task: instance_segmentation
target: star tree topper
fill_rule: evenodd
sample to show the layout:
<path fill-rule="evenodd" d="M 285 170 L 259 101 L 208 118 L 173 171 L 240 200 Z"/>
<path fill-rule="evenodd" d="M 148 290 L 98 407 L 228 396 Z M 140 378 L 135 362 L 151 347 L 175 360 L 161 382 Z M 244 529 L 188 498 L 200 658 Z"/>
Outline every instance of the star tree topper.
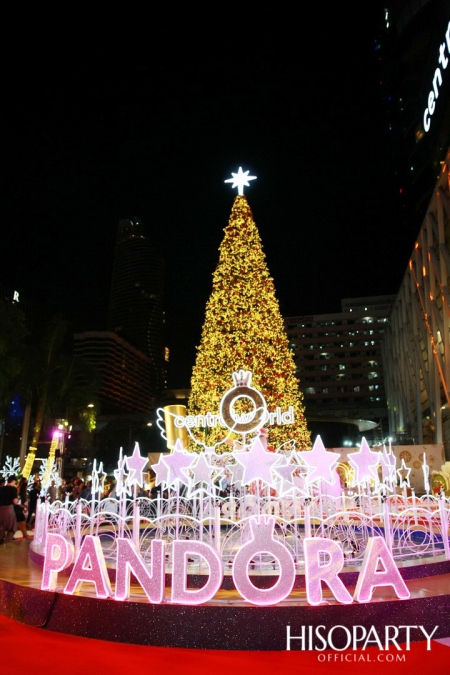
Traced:
<path fill-rule="evenodd" d="M 232 173 L 233 178 L 228 179 L 223 182 L 228 183 L 233 183 L 232 188 L 238 187 L 238 195 L 243 195 L 244 191 L 243 190 L 244 186 L 250 186 L 248 181 L 256 179 L 256 176 L 249 176 L 249 171 L 243 172 L 241 167 L 239 167 L 238 173 Z"/>

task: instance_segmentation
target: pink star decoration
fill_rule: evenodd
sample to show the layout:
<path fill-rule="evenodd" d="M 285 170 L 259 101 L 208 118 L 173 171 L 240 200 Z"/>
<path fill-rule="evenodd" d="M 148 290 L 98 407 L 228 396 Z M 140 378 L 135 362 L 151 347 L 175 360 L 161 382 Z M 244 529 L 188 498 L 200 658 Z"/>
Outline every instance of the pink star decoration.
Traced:
<path fill-rule="evenodd" d="M 208 494 L 214 493 L 213 476 L 215 473 L 214 480 L 224 473 L 220 467 L 213 467 L 208 464 L 207 457 L 204 453 L 201 453 L 198 458 L 196 463 L 187 470 L 186 469 L 182 472 L 191 474 L 190 479 L 190 485 L 189 496 L 203 491 Z M 195 490 L 193 489 L 196 484 L 200 484 Z"/>
<path fill-rule="evenodd" d="M 288 455 L 283 457 L 281 461 L 273 470 L 277 476 L 281 480 L 277 488 L 277 492 L 282 496 L 288 492 L 295 488 L 293 472 L 299 468 L 297 464 L 291 462 L 292 458 L 295 457 L 295 453 L 293 452 Z"/>
<path fill-rule="evenodd" d="M 163 454 L 161 453 L 158 460 L 158 463 L 151 466 L 156 475 L 155 485 L 159 485 L 163 482 L 167 482 L 169 471 L 169 469 L 163 459 Z"/>
<path fill-rule="evenodd" d="M 173 453 L 161 459 L 168 468 L 167 482 L 169 485 L 178 482 L 180 482 L 189 487 L 189 479 L 183 469 L 189 468 L 193 461 L 194 457 L 192 453 L 188 453 L 184 451 L 183 442 L 178 438 L 174 447 Z"/>
<path fill-rule="evenodd" d="M 272 466 L 278 462 L 280 457 L 279 455 L 266 451 L 259 437 L 256 437 L 251 447 L 249 452 L 238 452 L 233 454 L 237 462 L 244 467 L 244 474 L 242 480 L 243 485 L 249 484 L 255 480 L 260 480 L 275 488 L 271 470 Z"/>
<path fill-rule="evenodd" d="M 139 485 L 141 488 L 143 485 L 143 481 L 142 472 L 144 468 L 148 462 L 148 458 L 140 456 L 139 444 L 135 443 L 132 457 L 125 457 L 126 462 L 129 473 L 128 482 L 129 485 Z"/>
<path fill-rule="evenodd" d="M 333 486 L 335 480 L 333 470 L 337 464 L 340 456 L 332 452 L 326 450 L 320 437 L 318 434 L 311 451 L 301 451 L 297 453 L 298 458 L 309 467 L 313 470 L 305 478 L 305 482 L 309 484 L 319 479 L 323 480 Z"/>
<path fill-rule="evenodd" d="M 359 451 L 348 455 L 349 462 L 355 471 L 355 483 L 360 485 L 363 481 L 370 480 L 374 480 L 378 484 L 378 475 L 377 468 L 380 458 L 380 453 L 371 451 L 365 438 L 363 436 Z"/>

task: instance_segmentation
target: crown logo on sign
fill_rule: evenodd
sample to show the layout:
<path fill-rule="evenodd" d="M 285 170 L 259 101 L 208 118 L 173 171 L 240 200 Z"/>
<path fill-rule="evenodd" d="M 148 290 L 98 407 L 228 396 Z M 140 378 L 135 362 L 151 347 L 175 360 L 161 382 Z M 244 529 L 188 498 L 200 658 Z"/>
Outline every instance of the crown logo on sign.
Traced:
<path fill-rule="evenodd" d="M 252 371 L 246 371 L 241 369 L 237 372 L 233 372 L 232 376 L 235 386 L 239 387 L 240 386 L 245 386 L 250 387 L 252 379 Z"/>

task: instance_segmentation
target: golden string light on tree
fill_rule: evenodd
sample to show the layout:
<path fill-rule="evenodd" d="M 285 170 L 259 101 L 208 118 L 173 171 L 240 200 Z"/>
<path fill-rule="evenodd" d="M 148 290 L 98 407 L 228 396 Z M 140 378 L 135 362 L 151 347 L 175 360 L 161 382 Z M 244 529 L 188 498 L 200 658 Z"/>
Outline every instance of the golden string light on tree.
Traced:
<path fill-rule="evenodd" d="M 217 411 L 222 397 L 232 384 L 232 373 L 241 369 L 253 371 L 253 387 L 260 391 L 266 400 L 269 412 L 274 412 L 278 406 L 284 411 L 293 405 L 295 417 L 294 424 L 269 427 L 269 444 L 276 446 L 291 439 L 301 448 L 310 448 L 310 436 L 304 415 L 303 399 L 295 373 L 295 367 L 275 293 L 274 284 L 267 267 L 260 237 L 247 200 L 242 193 L 235 198 L 229 222 L 221 245 L 219 261 L 213 276 L 213 289 L 207 305 L 201 340 L 191 380 L 192 392 L 189 401 L 189 415 L 200 415 Z M 204 428 L 204 441 L 210 446 L 225 436 L 222 427 Z M 240 193 L 251 178 L 240 169 L 231 181 Z"/>

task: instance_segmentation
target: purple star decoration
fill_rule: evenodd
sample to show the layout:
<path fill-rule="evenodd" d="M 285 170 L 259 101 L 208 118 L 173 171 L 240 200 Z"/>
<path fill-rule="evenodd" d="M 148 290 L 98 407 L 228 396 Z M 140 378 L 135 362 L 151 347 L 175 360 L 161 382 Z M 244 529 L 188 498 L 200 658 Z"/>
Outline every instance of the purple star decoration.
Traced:
<path fill-rule="evenodd" d="M 332 485 L 335 483 L 335 477 L 333 471 L 339 460 L 339 456 L 332 452 L 326 450 L 320 436 L 317 436 L 311 451 L 302 451 L 297 453 L 298 458 L 313 470 L 304 478 L 308 484 L 320 479 Z"/>
<path fill-rule="evenodd" d="M 184 447 L 182 442 L 179 438 L 175 444 L 173 453 L 162 460 L 168 468 L 167 484 L 170 485 L 180 482 L 189 487 L 189 478 L 182 470 L 189 468 L 193 461 L 194 457 L 193 453 L 188 453 L 184 451 Z"/>
<path fill-rule="evenodd" d="M 379 459 L 380 453 L 371 451 L 365 438 L 363 437 L 359 451 L 348 455 L 349 462 L 355 471 L 355 483 L 360 484 L 368 480 L 374 480 L 378 484 L 378 476 L 377 467 L 379 463 Z"/>
<path fill-rule="evenodd" d="M 223 472 L 221 468 L 210 466 L 207 460 L 208 455 L 201 453 L 198 458 L 196 463 L 189 468 L 191 483 L 190 485 L 189 496 L 203 491 L 207 494 L 213 494 L 214 490 L 213 481 L 213 473 L 217 479 Z M 193 488 L 198 484 L 197 490 Z M 186 469 L 182 472 L 189 473 Z"/>
<path fill-rule="evenodd" d="M 143 478 L 142 473 L 144 469 L 148 462 L 148 457 L 142 457 L 140 454 L 139 444 L 135 442 L 135 446 L 133 452 L 133 456 L 125 458 L 127 466 L 129 472 L 128 483 L 130 485 L 139 485 L 141 488 L 143 485 Z"/>
<path fill-rule="evenodd" d="M 242 485 L 249 484 L 256 480 L 261 480 L 274 487 L 274 482 L 271 471 L 272 466 L 279 461 L 280 456 L 266 451 L 261 441 L 258 436 L 254 441 L 249 452 L 244 452 L 232 453 L 236 461 L 244 467 L 244 473 L 242 481 Z"/>

